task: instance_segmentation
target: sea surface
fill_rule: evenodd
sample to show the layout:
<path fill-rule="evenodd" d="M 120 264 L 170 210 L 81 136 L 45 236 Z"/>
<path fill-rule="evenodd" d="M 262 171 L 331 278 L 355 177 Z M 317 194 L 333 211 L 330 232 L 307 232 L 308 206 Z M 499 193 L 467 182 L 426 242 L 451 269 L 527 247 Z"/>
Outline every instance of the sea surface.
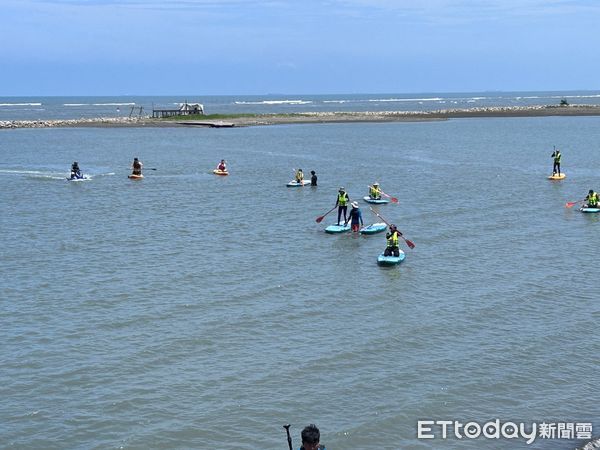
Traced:
<path fill-rule="evenodd" d="M 428 111 L 454 109 L 497 107 L 520 107 L 546 105 L 558 105 L 563 98 L 570 104 L 589 105 L 600 105 L 600 91 L 553 91 L 551 92 L 491 92 L 469 93 L 371 94 L 300 95 L 283 94 L 212 96 L 199 95 L 191 96 L 137 96 L 129 95 L 110 97 L 0 97 L 0 120 L 37 120 L 109 117 L 132 117 L 152 115 L 153 109 L 177 109 L 182 102 L 199 103 L 203 105 L 206 114 L 284 113 L 370 111 Z"/>
<path fill-rule="evenodd" d="M 285 125 L 226 129 L 192 128 L 92 128 L 3 130 L 0 140 L 0 449 L 288 449 L 283 424 L 290 423 L 295 448 L 300 447 L 300 429 L 312 422 L 321 428 L 321 441 L 329 449 L 575 449 L 586 441 L 574 439 L 539 439 L 529 446 L 524 439 L 441 439 L 417 439 L 417 420 L 500 421 L 593 424 L 593 436 L 600 435 L 599 233 L 600 215 L 584 214 L 564 203 L 582 199 L 589 189 L 600 189 L 600 117 L 481 118 L 415 123 Z M 400 201 L 376 209 L 416 245 L 399 267 L 380 268 L 375 261 L 385 246 L 385 236 L 327 235 L 323 228 L 335 220 L 333 212 L 319 224 L 315 220 L 333 207 L 339 186 L 346 187 L 352 200 L 360 200 L 372 181 Z M 285 188 L 295 168 L 317 171 L 319 187 Z M 562 150 L 565 181 L 549 182 L 554 145 Z M 143 160 L 145 179 L 132 182 L 126 177 L 134 155 Z M 65 180 L 74 159 L 91 179 L 75 183 Z M 229 177 L 215 177 L 211 171 L 222 157 L 229 162 Z M 379 222 L 364 202 L 360 201 L 365 223 Z"/>

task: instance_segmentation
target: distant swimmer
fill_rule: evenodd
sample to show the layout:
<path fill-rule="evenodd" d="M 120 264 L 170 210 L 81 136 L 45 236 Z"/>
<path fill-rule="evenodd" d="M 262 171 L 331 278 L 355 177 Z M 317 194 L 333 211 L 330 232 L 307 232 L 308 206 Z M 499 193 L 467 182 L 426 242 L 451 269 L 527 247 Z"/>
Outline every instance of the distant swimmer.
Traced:
<path fill-rule="evenodd" d="M 309 173 L 311 173 L 311 186 L 317 186 L 317 176 L 315 171 L 313 170 Z"/>
<path fill-rule="evenodd" d="M 343 212 L 344 222 L 348 223 L 347 222 L 347 206 L 350 201 L 348 194 L 346 192 L 344 187 L 340 187 L 338 193 L 335 206 L 338 206 L 337 225 L 341 224 L 340 223 L 340 219 Z"/>
<path fill-rule="evenodd" d="M 381 199 L 381 193 L 378 182 L 374 182 L 369 188 L 369 197 L 372 199 L 377 200 Z"/>
<path fill-rule="evenodd" d="M 226 161 L 223 158 L 218 165 L 217 168 L 217 170 L 222 171 L 227 171 Z"/>
<path fill-rule="evenodd" d="M 586 202 L 587 202 L 585 206 L 587 208 L 598 208 L 599 200 L 598 194 L 594 191 L 595 190 L 590 189 L 588 194 L 584 200 Z"/>
<path fill-rule="evenodd" d="M 296 173 L 295 174 L 295 179 L 297 183 L 302 184 L 303 184 L 304 176 L 302 169 L 297 169 Z"/>
<path fill-rule="evenodd" d="M 136 157 L 135 156 L 132 165 L 132 175 L 142 175 L 142 171 L 143 163 Z"/>
<path fill-rule="evenodd" d="M 561 159 L 562 155 L 559 149 L 554 149 L 554 151 L 551 156 L 553 159 L 553 175 L 557 174 L 559 175 L 561 174 L 560 169 Z"/>
<path fill-rule="evenodd" d="M 76 160 L 75 162 L 73 162 L 71 167 L 70 178 L 73 179 L 81 179 L 84 177 L 83 176 Z"/>

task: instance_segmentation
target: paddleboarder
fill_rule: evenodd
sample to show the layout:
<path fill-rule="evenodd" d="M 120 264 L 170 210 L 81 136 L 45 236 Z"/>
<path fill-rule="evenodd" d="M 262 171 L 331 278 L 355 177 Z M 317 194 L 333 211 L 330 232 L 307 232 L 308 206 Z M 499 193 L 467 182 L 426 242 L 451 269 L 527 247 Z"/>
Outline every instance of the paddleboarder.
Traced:
<path fill-rule="evenodd" d="M 310 424 L 303 429 L 301 433 L 302 445 L 300 450 L 325 450 L 325 446 L 320 445 L 320 431 L 316 425 Z"/>
<path fill-rule="evenodd" d="M 313 170 L 309 173 L 311 173 L 311 186 L 317 186 L 317 176 L 315 171 Z"/>
<path fill-rule="evenodd" d="M 72 179 L 78 178 L 77 179 L 83 178 L 82 174 L 77 161 L 73 161 L 71 168 L 70 177 Z"/>
<path fill-rule="evenodd" d="M 369 186 L 369 196 L 371 199 L 375 199 L 377 200 L 381 199 L 381 192 L 379 188 L 379 184 L 380 183 L 376 182 Z"/>
<path fill-rule="evenodd" d="M 392 224 L 391 223 L 389 232 L 386 235 L 387 244 L 386 248 L 384 252 L 384 256 L 394 256 L 399 257 L 399 250 L 398 239 L 402 234 L 397 229 L 396 225 Z"/>
<path fill-rule="evenodd" d="M 557 174 L 559 175 L 561 174 L 560 169 L 561 159 L 562 155 L 559 149 L 555 149 L 551 156 L 553 159 L 553 175 Z"/>
<path fill-rule="evenodd" d="M 349 213 L 348 219 L 351 223 L 351 228 L 352 232 L 358 232 L 362 226 L 364 226 L 361 212 L 359 206 L 357 202 L 352 202 L 351 204 L 352 208 Z M 347 225 L 347 220 L 344 224 Z"/>
<path fill-rule="evenodd" d="M 341 224 L 340 223 L 340 219 L 343 212 L 344 222 L 348 223 L 347 222 L 347 206 L 350 201 L 348 194 L 346 192 L 344 187 L 340 187 L 338 193 L 335 206 L 338 206 L 337 225 Z"/>
<path fill-rule="evenodd" d="M 217 168 L 217 170 L 222 171 L 227 171 L 226 162 L 223 158 L 218 165 Z"/>
<path fill-rule="evenodd" d="M 598 208 L 599 200 L 598 194 L 592 189 L 590 189 L 588 194 L 584 200 L 586 202 L 587 202 L 585 206 L 587 208 Z"/>
<path fill-rule="evenodd" d="M 134 159 L 132 165 L 132 175 L 142 175 L 142 171 L 143 163 L 137 158 L 139 157 L 134 157 Z"/>
<path fill-rule="evenodd" d="M 302 169 L 297 169 L 295 176 L 295 179 L 298 184 L 303 184 L 304 176 Z"/>

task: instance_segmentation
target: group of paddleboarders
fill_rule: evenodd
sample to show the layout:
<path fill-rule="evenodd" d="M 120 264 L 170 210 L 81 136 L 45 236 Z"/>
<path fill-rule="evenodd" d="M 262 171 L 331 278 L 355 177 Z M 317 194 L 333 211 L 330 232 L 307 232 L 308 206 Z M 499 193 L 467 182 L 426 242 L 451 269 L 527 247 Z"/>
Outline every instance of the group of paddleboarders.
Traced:
<path fill-rule="evenodd" d="M 352 232 L 359 232 L 360 228 L 364 225 L 362 214 L 357 201 L 350 202 L 349 196 L 344 187 L 340 187 L 338 193 L 335 206 L 338 207 L 337 224 L 339 227 L 342 214 L 344 219 L 344 227 L 350 222 Z M 384 256 L 399 256 L 399 237 L 403 235 L 394 224 L 389 224 L 389 230 L 386 234 L 386 247 L 384 251 Z M 376 182 L 369 187 L 369 196 L 376 199 L 381 192 L 379 188 L 379 184 Z M 347 216 L 347 206 L 349 202 L 352 208 Z"/>
<path fill-rule="evenodd" d="M 304 174 L 303 172 L 300 168 L 296 170 L 295 175 L 295 179 L 296 183 L 304 185 Z M 311 173 L 311 186 L 317 186 L 317 177 L 316 173 L 313 169 L 310 173 Z"/>
<path fill-rule="evenodd" d="M 597 193 L 591 188 L 583 201 L 583 208 L 598 208 L 600 205 L 600 199 Z M 559 149 L 554 148 L 554 150 L 551 156 L 553 159 L 553 170 L 552 175 L 561 175 L 561 163 L 562 155 Z M 569 206 L 577 202 L 568 203 Z"/>
<path fill-rule="evenodd" d="M 84 176 L 79 166 L 77 161 L 74 161 L 71 166 L 70 175 L 70 180 L 77 179 L 83 179 Z M 142 176 L 142 169 L 143 165 L 141 161 L 135 156 L 131 167 L 132 171 L 132 175 L 138 176 Z"/>

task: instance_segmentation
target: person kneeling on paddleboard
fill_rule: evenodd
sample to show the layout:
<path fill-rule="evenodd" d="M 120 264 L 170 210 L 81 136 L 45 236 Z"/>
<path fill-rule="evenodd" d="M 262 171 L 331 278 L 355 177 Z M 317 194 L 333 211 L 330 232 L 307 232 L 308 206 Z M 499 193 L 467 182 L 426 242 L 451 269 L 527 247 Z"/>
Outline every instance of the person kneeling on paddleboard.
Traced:
<path fill-rule="evenodd" d="M 598 194 L 593 191 L 595 190 L 590 189 L 588 194 L 584 200 L 588 203 L 584 206 L 587 208 L 598 208 L 599 200 Z"/>
<path fill-rule="evenodd" d="M 217 168 L 217 170 L 222 171 L 227 171 L 226 162 L 223 158 L 218 165 Z"/>
<path fill-rule="evenodd" d="M 349 214 L 348 218 L 351 222 L 351 228 L 353 232 L 357 232 L 361 229 L 359 227 L 364 225 L 361 212 L 359 206 L 357 202 L 352 202 L 351 204 L 352 208 Z M 346 226 L 348 222 L 346 220 L 345 224 Z M 360 226 L 359 225 L 360 222 Z"/>
<path fill-rule="evenodd" d="M 372 199 L 377 199 L 377 200 L 381 199 L 381 192 L 379 188 L 379 184 L 377 182 L 373 183 L 369 188 L 369 197 Z"/>
<path fill-rule="evenodd" d="M 136 157 L 135 156 L 132 165 L 132 175 L 142 175 L 142 169 L 143 163 Z"/>
<path fill-rule="evenodd" d="M 70 175 L 71 179 L 72 179 L 78 178 L 77 179 L 83 178 L 82 174 L 78 165 L 78 162 L 76 161 L 72 163 L 71 171 Z"/>
<path fill-rule="evenodd" d="M 387 246 L 384 252 L 384 256 L 394 256 L 399 257 L 399 252 L 398 237 L 402 235 L 402 233 L 398 231 L 395 225 L 391 223 L 390 227 L 390 231 L 386 234 Z"/>
<path fill-rule="evenodd" d="M 295 176 L 295 179 L 298 184 L 302 184 L 303 183 L 304 177 L 302 169 L 297 169 Z"/>
<path fill-rule="evenodd" d="M 337 225 L 341 224 L 340 223 L 340 219 L 343 212 L 344 222 L 348 223 L 347 222 L 347 206 L 350 201 L 348 194 L 345 191 L 345 187 L 340 187 L 338 193 L 335 206 L 338 206 Z"/>

